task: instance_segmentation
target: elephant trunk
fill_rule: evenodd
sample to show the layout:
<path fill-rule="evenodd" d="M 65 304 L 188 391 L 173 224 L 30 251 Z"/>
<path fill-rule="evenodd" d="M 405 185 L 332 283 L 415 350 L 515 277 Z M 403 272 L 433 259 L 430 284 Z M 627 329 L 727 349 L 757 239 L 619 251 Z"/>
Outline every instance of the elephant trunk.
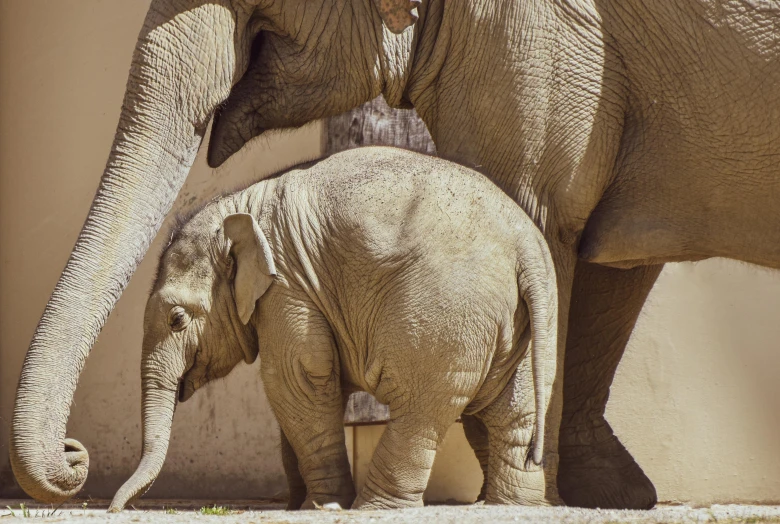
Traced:
<path fill-rule="evenodd" d="M 80 235 L 36 329 L 21 372 L 11 428 L 10 453 L 12 467 L 19 484 L 31 497 L 47 503 L 60 503 L 77 493 L 87 479 L 88 455 L 81 443 L 65 438 L 66 425 L 78 378 L 94 341 L 134 271 L 147 250 L 189 172 L 214 107 L 228 96 L 238 60 L 234 50 L 236 21 L 234 12 L 214 0 L 207 2 L 153 0 L 136 47 L 118 127 L 104 174 Z"/>
<path fill-rule="evenodd" d="M 532 450 L 530 457 L 535 464 L 542 465 L 544 449 L 546 412 L 552 395 L 552 388 L 545 385 L 545 375 L 548 364 L 552 364 L 552 371 L 556 368 L 558 340 L 557 330 L 558 326 L 558 296 L 556 275 L 553 262 L 544 238 L 540 233 L 521 243 L 522 257 L 532 259 L 533 263 L 524 266 L 520 271 L 519 282 L 520 293 L 526 303 L 530 318 L 530 325 L 532 334 L 531 357 L 536 417 L 535 433 Z"/>
<path fill-rule="evenodd" d="M 170 438 L 172 422 L 177 398 L 176 382 L 169 387 L 161 388 L 144 386 L 143 398 L 142 417 L 143 446 L 140 464 L 130 479 L 125 482 L 114 497 L 109 508 L 109 512 L 119 512 L 131 501 L 143 495 L 150 487 L 161 471 L 166 455 Z"/>
<path fill-rule="evenodd" d="M 187 367 L 184 353 L 177 348 L 166 347 L 166 343 L 156 344 L 145 335 L 143 346 L 144 350 L 141 365 L 142 389 L 142 426 L 143 444 L 140 464 L 130 479 L 126 481 L 114 497 L 109 508 L 109 512 L 119 512 L 132 500 L 144 494 L 150 487 L 161 471 L 167 451 L 170 438 L 174 412 L 180 391 L 180 384 Z"/>

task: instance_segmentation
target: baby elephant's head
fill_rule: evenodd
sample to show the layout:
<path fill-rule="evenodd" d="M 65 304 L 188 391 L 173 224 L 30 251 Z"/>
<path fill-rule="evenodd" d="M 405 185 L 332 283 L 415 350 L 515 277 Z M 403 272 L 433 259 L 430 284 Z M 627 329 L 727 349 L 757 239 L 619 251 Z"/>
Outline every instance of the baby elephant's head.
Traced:
<path fill-rule="evenodd" d="M 216 204 L 205 209 L 186 224 L 161 256 L 157 280 L 147 303 L 144 324 L 143 361 L 143 381 L 150 380 L 149 386 L 174 386 L 174 378 L 179 385 L 178 401 L 186 401 L 198 389 L 208 382 L 226 376 L 242 359 L 248 363 L 254 362 L 258 352 L 256 337 L 249 323 L 256 302 L 272 283 L 275 272 L 270 246 L 254 218 L 248 214 L 232 214 L 223 219 Z"/>
<path fill-rule="evenodd" d="M 143 453 L 141 463 L 133 476 L 118 492 L 111 506 L 114 511 L 121 510 L 128 501 L 144 493 L 159 473 L 166 454 L 176 400 L 184 401 L 209 381 L 226 376 L 241 360 L 252 363 L 258 355 L 257 335 L 250 322 L 257 301 L 271 285 L 276 274 L 270 246 L 264 234 L 253 217 L 247 214 L 226 214 L 218 202 L 206 207 L 184 226 L 161 256 L 157 278 L 146 306 L 144 325 L 142 368 Z"/>

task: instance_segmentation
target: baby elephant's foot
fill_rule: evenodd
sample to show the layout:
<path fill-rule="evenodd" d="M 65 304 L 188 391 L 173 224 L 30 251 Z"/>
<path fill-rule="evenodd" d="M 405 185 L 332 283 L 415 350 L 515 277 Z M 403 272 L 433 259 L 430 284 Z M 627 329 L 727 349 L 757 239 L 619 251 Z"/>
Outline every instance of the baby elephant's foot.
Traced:
<path fill-rule="evenodd" d="M 302 510 L 321 509 L 349 509 L 352 505 L 356 495 L 350 478 L 348 482 L 342 481 L 339 486 L 332 490 L 328 490 L 328 493 L 313 493 L 308 495 L 301 506 Z"/>
<path fill-rule="evenodd" d="M 307 498 L 299 508 L 303 510 L 323 509 L 327 510 L 348 509 L 352 506 L 356 496 L 352 495 L 342 496 L 327 496 L 321 495 Z"/>
<path fill-rule="evenodd" d="M 537 471 L 524 471 L 512 468 L 506 468 L 490 480 L 485 498 L 485 504 L 524 505 L 544 506 L 550 504 L 545 495 L 545 482 L 544 473 L 541 469 Z"/>
<path fill-rule="evenodd" d="M 359 495 L 352 506 L 353 509 L 367 510 L 382 509 L 399 509 L 423 506 L 422 494 L 410 496 L 394 496 L 382 490 L 371 489 L 366 486 L 364 486 Z"/>
<path fill-rule="evenodd" d="M 288 503 L 286 508 L 288 511 L 299 510 L 305 502 L 307 493 L 305 487 L 302 489 L 291 489 L 289 498 Z"/>
<path fill-rule="evenodd" d="M 528 456 L 528 445 L 506 445 L 502 446 L 497 443 L 491 450 L 485 498 L 485 504 L 532 505 L 547 505 L 554 504 L 557 497 L 552 498 L 546 491 L 546 484 L 545 473 L 542 466 L 535 464 Z"/>

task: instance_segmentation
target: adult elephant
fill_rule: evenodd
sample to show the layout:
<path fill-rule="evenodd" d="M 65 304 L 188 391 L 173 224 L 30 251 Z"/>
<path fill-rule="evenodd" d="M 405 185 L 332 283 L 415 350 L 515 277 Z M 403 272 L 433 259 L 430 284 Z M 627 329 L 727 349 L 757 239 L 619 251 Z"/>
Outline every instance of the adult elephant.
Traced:
<path fill-rule="evenodd" d="M 545 458 L 549 500 L 556 500 L 555 479 L 565 502 L 589 506 L 642 508 L 655 504 L 655 489 L 613 434 L 603 415 L 611 379 L 644 300 L 664 262 L 725 256 L 776 267 L 780 264 L 777 167 L 780 156 L 780 55 L 774 30 L 780 20 L 777 4 L 738 0 L 657 2 L 634 0 L 425 0 L 415 25 L 415 0 L 154 0 L 137 44 L 120 121 L 106 170 L 80 237 L 40 321 L 23 367 L 15 408 L 11 442 L 11 462 L 22 488 L 38 499 L 55 502 L 73 495 L 85 481 L 88 457 L 81 443 L 65 438 L 65 427 L 76 383 L 89 349 L 181 186 L 215 109 L 220 108 L 210 143 L 209 163 L 216 166 L 264 130 L 294 126 L 343 111 L 381 94 L 394 106 L 414 106 L 429 128 L 440 155 L 480 169 L 517 201 L 543 230 L 553 254 L 558 280 L 561 325 L 559 351 L 566 347 L 565 372 L 549 411 Z M 555 429 L 561 419 L 560 447 Z"/>

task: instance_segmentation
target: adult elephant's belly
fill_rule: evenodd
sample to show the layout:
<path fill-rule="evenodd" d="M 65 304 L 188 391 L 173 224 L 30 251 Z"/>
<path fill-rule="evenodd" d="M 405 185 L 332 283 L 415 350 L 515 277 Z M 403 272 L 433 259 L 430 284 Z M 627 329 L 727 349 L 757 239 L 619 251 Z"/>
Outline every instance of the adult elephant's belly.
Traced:
<path fill-rule="evenodd" d="M 725 257 L 780 269 L 780 151 L 767 151 L 762 154 L 739 154 L 732 151 L 724 155 L 702 155 L 691 152 L 690 157 L 694 162 L 686 161 L 683 156 L 663 154 L 668 146 L 663 144 L 657 152 L 643 152 L 642 157 L 653 161 L 623 163 L 627 170 L 619 174 L 590 217 L 580 239 L 579 255 L 582 260 L 609 266 L 624 268 L 669 262 L 699 260 L 711 257 Z"/>
<path fill-rule="evenodd" d="M 582 259 L 601 264 L 622 267 L 722 256 L 780 268 L 780 88 L 780 47 L 770 44 L 776 41 L 775 25 L 780 18 L 780 9 L 746 9 L 738 2 L 715 2 L 695 0 L 676 2 L 642 2 L 629 0 L 610 4 L 614 9 L 608 25 L 619 49 L 631 89 L 626 106 L 623 133 L 612 182 L 588 220 L 580 239 L 579 252 Z"/>

